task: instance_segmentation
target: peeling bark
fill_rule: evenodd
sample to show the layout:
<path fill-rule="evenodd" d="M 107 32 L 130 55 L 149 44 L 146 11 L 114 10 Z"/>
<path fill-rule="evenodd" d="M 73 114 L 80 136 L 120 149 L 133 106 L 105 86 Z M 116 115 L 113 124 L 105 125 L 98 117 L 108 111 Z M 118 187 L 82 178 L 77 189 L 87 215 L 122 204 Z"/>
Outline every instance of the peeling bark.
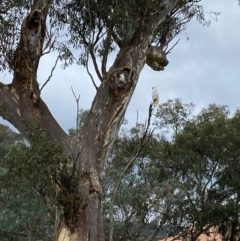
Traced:
<path fill-rule="evenodd" d="M 26 123 L 33 121 L 38 121 L 41 127 L 50 139 L 56 140 L 64 146 L 65 154 L 73 160 L 76 160 L 76 167 L 79 171 L 89 173 L 86 177 L 79 179 L 75 184 L 78 188 L 74 191 L 68 190 L 70 194 L 73 194 L 72 206 L 65 208 L 65 214 L 57 220 L 55 234 L 55 241 L 104 241 L 102 217 L 102 194 L 101 175 L 105 161 L 112 146 L 116 138 L 125 114 L 126 110 L 136 86 L 141 71 L 147 61 L 148 64 L 157 63 L 158 65 L 165 66 L 167 62 L 163 54 L 158 49 L 148 46 L 149 40 L 153 32 L 169 12 L 177 0 L 171 0 L 159 1 L 148 18 L 144 18 L 130 41 L 127 45 L 121 47 L 116 59 L 109 71 L 105 74 L 102 82 L 98 89 L 88 116 L 81 132 L 77 137 L 71 138 L 67 136 L 53 117 L 41 97 L 37 80 L 37 70 L 42 51 L 43 43 L 46 32 L 45 24 L 47 13 L 52 1 L 48 0 L 35 0 L 30 13 L 25 19 L 22 25 L 21 38 L 13 59 L 11 63 L 11 67 L 14 72 L 14 77 L 11 85 L 0 84 L 0 115 L 9 121 L 23 134 Z M 63 190 L 59 190 L 58 195 L 61 195 Z"/>
<path fill-rule="evenodd" d="M 25 136 L 25 128 L 28 123 L 32 121 L 38 121 L 43 130 L 47 135 L 50 139 L 62 142 L 67 136 L 66 134 L 54 118 L 51 113 L 47 106 L 41 98 L 37 109 L 34 107 L 31 99 L 30 98 L 30 90 L 20 89 L 20 90 L 15 88 L 11 85 L 5 85 L 0 82 L 0 114 L 3 118 L 7 120 L 12 124 Z"/>

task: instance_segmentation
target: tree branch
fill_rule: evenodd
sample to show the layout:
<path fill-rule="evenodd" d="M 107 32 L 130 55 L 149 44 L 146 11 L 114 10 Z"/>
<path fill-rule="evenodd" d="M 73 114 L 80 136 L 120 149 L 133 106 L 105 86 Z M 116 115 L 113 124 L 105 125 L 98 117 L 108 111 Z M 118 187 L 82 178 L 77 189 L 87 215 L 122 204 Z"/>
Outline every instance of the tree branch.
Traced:
<path fill-rule="evenodd" d="M 90 48 L 89 50 L 91 57 L 93 61 L 94 67 L 98 77 L 101 82 L 103 81 L 103 78 L 99 70 L 97 63 L 96 58 L 93 51 L 93 48 Z"/>
<path fill-rule="evenodd" d="M 49 32 L 47 35 L 47 40 L 44 47 L 43 48 L 42 52 L 42 56 L 47 54 L 50 53 L 53 49 L 55 45 L 56 41 L 60 36 L 57 30 L 56 29 L 53 33 L 51 28 Z"/>
<path fill-rule="evenodd" d="M 23 22 L 21 29 L 20 40 L 16 49 L 14 55 L 13 59 L 10 64 L 11 69 L 14 71 L 14 77 L 12 82 L 12 86 L 18 89 L 19 87 L 29 91 L 29 96 L 32 101 L 34 108 L 38 106 L 40 98 L 40 93 L 39 86 L 37 80 L 37 72 L 40 59 L 42 55 L 43 46 L 47 30 L 46 27 L 46 20 L 49 9 L 53 0 L 34 0 L 30 13 L 26 17 Z"/>
<path fill-rule="evenodd" d="M 40 93 L 44 87 L 50 80 L 57 65 L 58 61 L 60 57 L 59 55 L 55 61 L 55 63 L 48 78 L 45 82 L 40 89 Z"/>
<path fill-rule="evenodd" d="M 123 40 L 119 40 L 121 39 L 116 35 L 114 31 L 113 30 L 111 34 L 114 41 L 118 46 L 120 48 L 121 48 L 123 44 L 122 41 Z"/>
<path fill-rule="evenodd" d="M 106 68 L 108 56 L 109 49 L 111 44 L 111 39 L 112 27 L 113 27 L 110 23 L 110 26 L 108 30 L 107 36 L 104 43 L 104 48 L 102 62 L 102 73 L 103 79 L 106 75 L 106 71 L 107 72 Z"/>
<path fill-rule="evenodd" d="M 74 92 L 73 88 L 71 85 L 71 89 L 76 101 L 77 105 L 77 109 L 76 124 L 76 134 L 78 132 L 79 120 L 79 104 L 80 96 L 79 94 L 77 98 Z"/>
<path fill-rule="evenodd" d="M 98 88 L 90 71 L 89 70 L 88 64 L 89 60 L 89 46 L 87 50 L 86 64 L 86 68 L 87 72 L 90 77 L 93 84 L 96 90 L 98 89 Z"/>
<path fill-rule="evenodd" d="M 88 44 L 87 45 L 86 56 L 87 54 L 86 62 L 86 66 L 87 72 L 90 77 L 93 84 L 96 90 L 97 90 L 98 87 L 97 86 L 91 73 L 90 73 L 88 65 L 89 57 L 90 48 L 91 48 L 94 41 L 93 42 L 94 38 L 94 31 L 92 34 L 92 39 L 90 39 Z M 90 5 L 89 0 L 87 1 L 88 7 L 88 11 L 90 22 L 90 29 L 92 29 L 92 19 L 90 9 Z M 94 62 L 94 59 L 93 60 Z"/>
<path fill-rule="evenodd" d="M 166 55 L 172 52 L 169 52 L 177 45 L 180 40 L 179 38 L 176 43 L 166 52 Z"/>

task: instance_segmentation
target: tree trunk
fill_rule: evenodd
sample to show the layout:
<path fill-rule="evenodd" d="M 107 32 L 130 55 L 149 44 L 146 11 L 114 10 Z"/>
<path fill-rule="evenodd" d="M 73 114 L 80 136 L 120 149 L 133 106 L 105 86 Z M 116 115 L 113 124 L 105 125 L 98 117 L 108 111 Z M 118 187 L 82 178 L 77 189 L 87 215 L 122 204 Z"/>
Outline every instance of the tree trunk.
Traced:
<path fill-rule="evenodd" d="M 14 72 L 14 77 L 11 85 L 6 85 L 0 83 L 0 115 L 13 124 L 21 133 L 25 134 L 25 126 L 28 122 L 37 121 L 42 129 L 50 139 L 55 140 L 62 144 L 64 148 L 66 157 L 71 159 L 77 170 L 81 174 L 79 179 L 73 179 L 67 194 L 73 198 L 64 205 L 64 215 L 58 217 L 55 230 L 55 241 L 103 241 L 104 239 L 102 216 L 102 194 L 101 175 L 105 161 L 112 146 L 116 138 L 127 108 L 137 83 L 141 71 L 147 60 L 149 52 L 153 53 L 153 49 L 148 46 L 149 40 L 153 32 L 169 12 L 177 0 L 165 0 L 155 4 L 156 8 L 147 18 L 143 18 L 142 22 L 136 31 L 130 43 L 120 48 L 119 52 L 115 61 L 107 74 L 104 77 L 103 81 L 98 89 L 88 116 L 84 125 L 80 133 L 75 137 L 71 138 L 67 136 L 51 114 L 49 110 L 41 98 L 39 88 L 37 81 L 37 71 L 38 65 L 42 52 L 42 48 L 46 30 L 45 23 L 48 10 L 53 1 L 49 0 L 34 0 L 33 6 L 30 13 L 23 22 L 22 29 L 21 38 L 13 60 L 12 59 L 11 67 Z M 67 195 L 63 192 L 59 186 L 58 195 Z"/>

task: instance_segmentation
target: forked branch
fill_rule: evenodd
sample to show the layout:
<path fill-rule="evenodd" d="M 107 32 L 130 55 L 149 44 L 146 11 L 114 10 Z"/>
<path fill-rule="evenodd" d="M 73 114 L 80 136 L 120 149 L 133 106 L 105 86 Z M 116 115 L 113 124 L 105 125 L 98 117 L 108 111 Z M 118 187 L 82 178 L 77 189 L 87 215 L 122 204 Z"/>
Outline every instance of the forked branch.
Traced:
<path fill-rule="evenodd" d="M 87 72 L 90 77 L 93 84 L 96 90 L 98 89 L 98 88 L 90 71 L 89 70 L 88 64 L 89 60 L 89 49 L 87 49 L 87 53 L 86 56 L 87 54 L 86 61 L 86 68 Z"/>
<path fill-rule="evenodd" d="M 79 122 L 79 104 L 80 96 L 79 94 L 77 98 L 75 94 L 75 93 L 72 86 L 71 85 L 71 89 L 77 104 L 77 109 L 76 124 L 76 134 L 78 131 L 79 124 L 78 126 Z"/>
<path fill-rule="evenodd" d="M 91 42 L 87 44 L 87 48 L 86 53 L 87 57 L 86 58 L 86 68 L 87 72 L 90 77 L 93 84 L 96 90 L 97 90 L 98 87 L 97 86 L 92 75 L 89 70 L 88 64 L 89 58 L 90 49 L 94 41 L 94 33 L 92 33 L 92 39 L 88 41 Z M 92 19 L 91 15 L 90 8 L 89 0 L 88 1 L 88 11 L 90 22 L 90 29 L 92 29 Z M 94 63 L 94 58 L 93 61 Z"/>
<path fill-rule="evenodd" d="M 55 63 L 48 78 L 45 82 L 40 89 L 40 93 L 44 87 L 50 80 L 57 65 L 58 61 L 60 57 L 59 55 L 55 61 Z"/>

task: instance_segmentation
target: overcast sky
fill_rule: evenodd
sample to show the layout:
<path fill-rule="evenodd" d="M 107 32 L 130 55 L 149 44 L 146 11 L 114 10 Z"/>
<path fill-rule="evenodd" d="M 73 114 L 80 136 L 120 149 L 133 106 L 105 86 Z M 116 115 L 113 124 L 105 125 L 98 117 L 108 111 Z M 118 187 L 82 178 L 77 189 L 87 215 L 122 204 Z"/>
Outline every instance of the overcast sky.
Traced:
<path fill-rule="evenodd" d="M 143 69 L 136 89 L 128 109 L 126 116 L 130 125 L 134 125 L 138 109 L 139 121 L 145 121 L 151 99 L 151 94 L 152 86 L 158 85 L 161 102 L 174 98 L 181 98 L 184 103 L 193 102 L 198 110 L 211 103 L 222 104 L 227 104 L 233 113 L 240 104 L 240 9 L 237 4 L 237 0 L 203 0 L 202 2 L 206 12 L 212 11 L 221 12 L 217 22 L 212 22 L 209 27 L 204 27 L 194 20 L 188 24 L 187 31 L 178 37 L 181 39 L 179 43 L 168 56 L 169 64 L 163 72 L 156 72 L 147 66 Z M 76 110 L 76 103 L 71 91 L 71 85 L 74 89 L 76 95 L 80 94 L 80 107 L 84 109 L 89 109 L 95 94 L 95 90 L 84 68 L 77 66 L 72 66 L 64 70 L 60 68 L 56 69 L 51 80 L 44 88 L 42 92 L 42 97 L 47 104 L 56 119 L 65 131 L 75 126 Z M 38 78 L 40 84 L 43 84 L 50 74 L 51 68 L 54 64 L 56 55 L 52 54 L 42 59 L 39 67 Z M 6 83 L 11 82 L 12 76 L 0 74 L 0 80 Z M 6 123 L 1 118 L 0 123 Z"/>

